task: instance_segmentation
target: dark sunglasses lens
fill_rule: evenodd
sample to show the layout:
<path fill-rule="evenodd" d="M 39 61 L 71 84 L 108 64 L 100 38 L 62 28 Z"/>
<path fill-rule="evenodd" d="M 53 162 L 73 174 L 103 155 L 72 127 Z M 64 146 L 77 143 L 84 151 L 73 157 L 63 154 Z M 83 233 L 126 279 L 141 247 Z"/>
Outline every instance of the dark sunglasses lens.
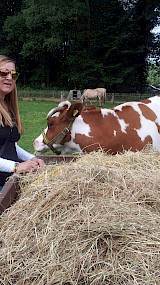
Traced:
<path fill-rule="evenodd" d="M 11 72 L 12 78 L 13 80 L 17 80 L 19 76 L 19 73 L 13 71 Z"/>
<path fill-rule="evenodd" d="M 0 76 L 3 77 L 7 77 L 8 73 L 8 71 L 4 71 L 0 70 Z"/>

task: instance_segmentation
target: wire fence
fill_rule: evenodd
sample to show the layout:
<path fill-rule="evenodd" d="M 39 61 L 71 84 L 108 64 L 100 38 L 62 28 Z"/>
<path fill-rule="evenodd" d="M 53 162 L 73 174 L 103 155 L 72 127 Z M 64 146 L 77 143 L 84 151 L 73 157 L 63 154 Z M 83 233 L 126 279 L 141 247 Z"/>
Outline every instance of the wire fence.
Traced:
<path fill-rule="evenodd" d="M 18 90 L 18 97 L 21 98 L 31 100 L 37 99 L 46 100 L 52 100 L 50 101 L 57 99 L 61 100 L 62 96 L 64 101 L 64 99 L 69 99 L 69 91 L 65 90 L 58 90 L 60 91 L 54 90 Z M 106 102 L 112 102 L 110 103 L 119 102 L 134 101 L 138 101 L 143 99 L 147 99 L 148 98 L 156 95 L 160 96 L 160 91 L 159 93 L 155 92 L 157 93 L 107 93 L 106 96 Z M 74 99 L 80 99 L 75 96 Z"/>

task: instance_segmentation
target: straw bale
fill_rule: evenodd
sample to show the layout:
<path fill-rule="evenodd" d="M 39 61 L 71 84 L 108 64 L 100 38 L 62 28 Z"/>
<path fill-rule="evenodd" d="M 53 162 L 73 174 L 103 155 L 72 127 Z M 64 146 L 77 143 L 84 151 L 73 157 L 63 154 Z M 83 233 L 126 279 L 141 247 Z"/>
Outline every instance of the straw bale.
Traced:
<path fill-rule="evenodd" d="M 121 285 L 160 285 L 160 155 L 152 150 L 133 153 L 129 151 L 113 156 L 107 155 L 101 151 L 84 155 L 75 162 L 67 163 L 62 163 L 58 165 L 47 165 L 43 170 L 19 177 L 20 189 L 19 198 L 13 206 L 8 209 L 1 215 L 0 226 L 0 283 L 6 285 L 51 285 L 55 284 L 66 285 Z"/>

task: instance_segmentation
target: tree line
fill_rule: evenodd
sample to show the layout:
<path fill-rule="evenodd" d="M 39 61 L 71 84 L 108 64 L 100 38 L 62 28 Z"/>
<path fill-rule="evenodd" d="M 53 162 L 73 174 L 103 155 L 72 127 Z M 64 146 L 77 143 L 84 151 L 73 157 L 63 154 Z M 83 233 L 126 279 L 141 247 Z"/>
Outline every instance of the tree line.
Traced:
<path fill-rule="evenodd" d="M 1 0 L 0 5 L 0 9 L 1 13 L 0 22 L 1 31 L 0 36 L 0 52 L 9 56 L 15 59 L 20 72 L 20 77 L 18 80 L 20 86 L 29 86 L 33 88 L 41 88 L 45 87 L 50 88 L 83 89 L 88 88 L 105 87 L 108 92 L 142 92 L 147 81 L 148 67 L 148 58 L 151 54 L 155 58 L 159 57 L 160 40 L 159 36 L 155 36 L 151 31 L 155 27 L 159 20 L 160 4 L 159 0 L 48 0 Z"/>

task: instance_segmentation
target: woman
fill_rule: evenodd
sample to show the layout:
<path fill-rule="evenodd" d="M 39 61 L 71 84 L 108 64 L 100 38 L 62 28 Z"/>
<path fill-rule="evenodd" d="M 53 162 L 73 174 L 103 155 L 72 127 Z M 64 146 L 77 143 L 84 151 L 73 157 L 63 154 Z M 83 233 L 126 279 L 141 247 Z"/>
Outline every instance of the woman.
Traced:
<path fill-rule="evenodd" d="M 25 173 L 36 170 L 44 165 L 43 160 L 37 158 L 20 147 L 18 146 L 17 142 L 20 138 L 22 131 L 22 126 L 19 113 L 18 106 L 18 102 L 16 85 L 16 81 L 18 77 L 14 61 L 8 57 L 0 54 L 0 188 L 2 188 L 7 178 L 14 173 Z"/>

